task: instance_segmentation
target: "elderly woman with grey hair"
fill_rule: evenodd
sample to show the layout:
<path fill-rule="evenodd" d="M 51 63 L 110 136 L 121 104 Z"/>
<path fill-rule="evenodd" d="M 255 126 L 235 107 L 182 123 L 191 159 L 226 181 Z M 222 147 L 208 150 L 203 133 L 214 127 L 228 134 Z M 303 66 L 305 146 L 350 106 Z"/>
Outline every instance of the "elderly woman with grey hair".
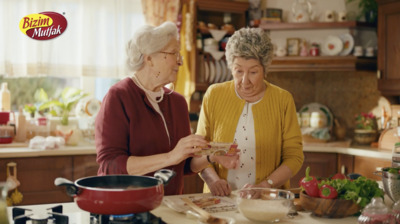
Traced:
<path fill-rule="evenodd" d="M 228 66 L 232 73 L 234 80 L 210 86 L 204 96 L 196 134 L 204 136 L 206 140 L 217 142 L 236 142 L 241 151 L 239 161 L 235 169 L 227 169 L 217 164 L 208 167 L 200 173 L 206 184 L 205 191 L 210 190 L 213 195 L 229 195 L 232 190 L 249 187 L 290 188 L 289 179 L 298 172 L 302 165 L 304 159 L 301 132 L 298 124 L 295 105 L 292 95 L 287 91 L 266 81 L 267 72 L 273 56 L 273 47 L 267 33 L 261 29 L 255 28 L 242 28 L 233 34 L 228 41 L 225 54 Z"/>
<path fill-rule="evenodd" d="M 102 102 L 101 108 L 96 118 L 95 129 L 95 141 L 97 153 L 97 161 L 100 166 L 97 175 L 118 174 L 143 175 L 152 175 L 156 171 L 162 168 L 166 168 L 175 171 L 176 175 L 165 188 L 165 195 L 179 194 L 183 193 L 183 176 L 204 169 L 209 164 L 206 158 L 199 158 L 192 163 L 192 155 L 203 147 L 207 147 L 208 143 L 203 136 L 191 135 L 188 111 L 188 106 L 183 96 L 165 87 L 166 84 L 172 83 L 176 80 L 179 67 L 183 60 L 180 54 L 180 44 L 178 38 L 178 31 L 176 25 L 170 22 L 166 22 L 157 27 L 145 25 L 139 29 L 127 45 L 127 67 L 131 73 L 129 77 L 122 80 L 111 87 Z M 229 164 L 229 158 L 213 157 L 223 164 Z"/>

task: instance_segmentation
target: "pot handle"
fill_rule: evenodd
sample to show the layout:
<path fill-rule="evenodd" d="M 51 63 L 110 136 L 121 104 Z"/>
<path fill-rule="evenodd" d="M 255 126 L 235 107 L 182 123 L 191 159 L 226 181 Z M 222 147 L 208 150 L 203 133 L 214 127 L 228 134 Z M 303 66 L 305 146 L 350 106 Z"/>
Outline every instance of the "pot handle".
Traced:
<path fill-rule="evenodd" d="M 166 169 L 162 169 L 155 172 L 154 177 L 162 181 L 164 185 L 167 185 L 172 178 L 173 177 L 176 175 L 176 172 L 172 170 Z"/>
<path fill-rule="evenodd" d="M 66 186 L 66 192 L 69 196 L 73 197 L 79 194 L 79 188 L 71 181 L 65 178 L 59 177 L 55 179 L 54 184 L 57 186 Z"/>
<path fill-rule="evenodd" d="M 374 171 L 373 174 L 377 176 L 383 177 L 383 172 L 381 171 Z"/>

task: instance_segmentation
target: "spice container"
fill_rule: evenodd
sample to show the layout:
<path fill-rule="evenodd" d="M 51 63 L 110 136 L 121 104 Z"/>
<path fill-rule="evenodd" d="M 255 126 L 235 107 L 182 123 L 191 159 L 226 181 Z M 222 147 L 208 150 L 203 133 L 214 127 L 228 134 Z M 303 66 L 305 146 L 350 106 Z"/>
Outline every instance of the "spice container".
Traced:
<path fill-rule="evenodd" d="M 311 115 L 310 122 L 310 126 L 314 128 L 323 128 L 325 125 L 325 123 L 323 115 L 319 112 L 312 112 Z"/>

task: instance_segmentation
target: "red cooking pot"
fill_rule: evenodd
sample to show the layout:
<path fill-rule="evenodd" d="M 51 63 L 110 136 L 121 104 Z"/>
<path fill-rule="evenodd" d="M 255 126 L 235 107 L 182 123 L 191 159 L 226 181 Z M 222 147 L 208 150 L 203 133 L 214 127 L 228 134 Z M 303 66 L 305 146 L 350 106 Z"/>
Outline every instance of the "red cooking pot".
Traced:
<path fill-rule="evenodd" d="M 79 208 L 86 211 L 97 214 L 112 215 L 117 215 L 139 213 L 146 212 L 154 209 L 161 204 L 164 194 L 164 187 L 176 173 L 171 170 L 163 169 L 156 172 L 153 177 L 144 176 L 122 175 L 112 175 L 88 177 L 79 179 L 74 182 L 60 177 L 55 179 L 55 186 L 67 186 L 67 194 L 73 197 Z"/>

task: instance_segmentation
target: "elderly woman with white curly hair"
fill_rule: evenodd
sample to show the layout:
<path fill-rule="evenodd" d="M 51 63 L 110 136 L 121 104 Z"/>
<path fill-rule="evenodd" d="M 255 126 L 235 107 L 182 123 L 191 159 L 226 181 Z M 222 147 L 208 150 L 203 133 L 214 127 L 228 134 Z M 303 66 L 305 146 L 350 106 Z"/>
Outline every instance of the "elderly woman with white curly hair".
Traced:
<path fill-rule="evenodd" d="M 210 190 L 213 195 L 229 195 L 232 190 L 250 187 L 289 188 L 289 179 L 298 172 L 302 165 L 304 159 L 301 132 L 298 124 L 295 105 L 292 95 L 287 91 L 266 81 L 267 72 L 273 56 L 273 47 L 267 33 L 260 28 L 242 28 L 233 34 L 228 41 L 225 54 L 228 66 L 232 73 L 234 80 L 213 85 L 208 88 L 204 96 L 196 134 L 204 136 L 208 141 L 221 142 L 236 142 L 241 151 L 239 162 L 236 169 L 227 169 L 217 164 L 208 167 L 200 173 L 206 184 L 205 191 Z"/>
<path fill-rule="evenodd" d="M 180 44 L 178 38 L 178 31 L 176 25 L 171 22 L 166 22 L 157 27 L 145 25 L 139 29 L 127 45 L 127 67 L 131 73 L 129 77 L 118 82 L 111 87 L 104 98 L 99 112 L 96 118 L 95 140 L 97 153 L 97 161 L 100 165 L 98 175 L 114 174 L 151 175 L 159 169 L 166 168 L 175 171 L 176 175 L 165 188 L 165 195 L 181 194 L 183 190 L 183 176 L 204 169 L 209 164 L 206 158 L 198 158 L 192 162 L 193 154 L 209 144 L 203 136 L 191 135 L 188 110 L 188 106 L 183 96 L 165 87 L 166 84 L 172 83 L 176 80 L 179 67 L 183 60 L 180 54 Z M 231 157 L 225 160 L 221 157 L 213 157 L 218 161 L 229 166 Z"/>

